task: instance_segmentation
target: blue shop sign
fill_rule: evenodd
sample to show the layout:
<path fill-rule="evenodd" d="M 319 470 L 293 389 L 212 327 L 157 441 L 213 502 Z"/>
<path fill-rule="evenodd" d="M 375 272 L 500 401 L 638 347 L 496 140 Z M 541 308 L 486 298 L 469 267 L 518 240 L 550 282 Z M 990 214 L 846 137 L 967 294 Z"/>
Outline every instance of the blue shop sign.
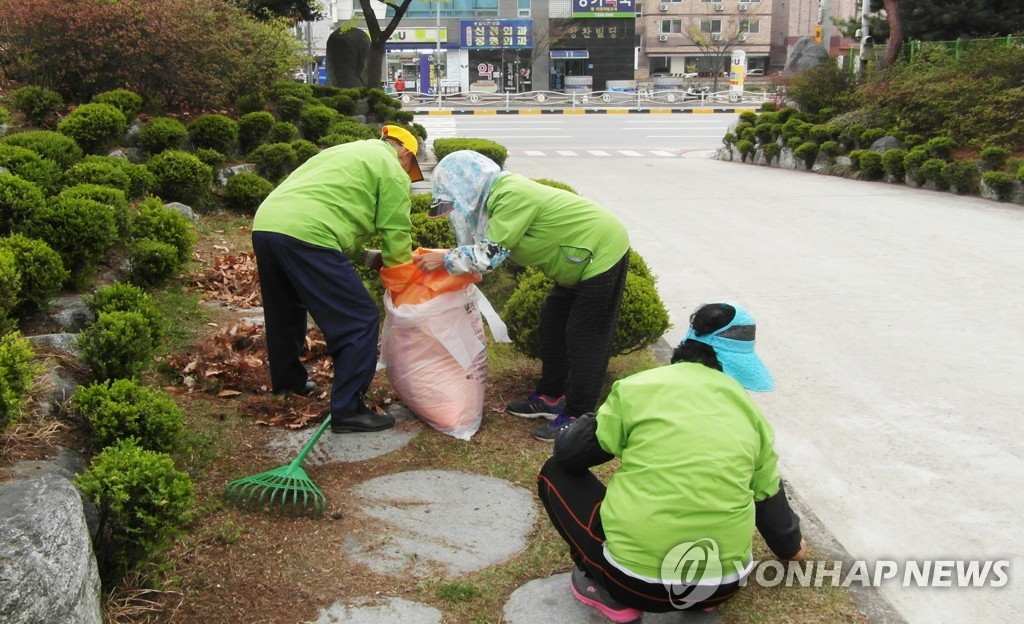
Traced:
<path fill-rule="evenodd" d="M 490 19 L 486 20 L 461 20 L 460 34 L 460 44 L 463 49 L 521 49 L 533 47 L 532 34 L 532 20 L 526 19 Z"/>

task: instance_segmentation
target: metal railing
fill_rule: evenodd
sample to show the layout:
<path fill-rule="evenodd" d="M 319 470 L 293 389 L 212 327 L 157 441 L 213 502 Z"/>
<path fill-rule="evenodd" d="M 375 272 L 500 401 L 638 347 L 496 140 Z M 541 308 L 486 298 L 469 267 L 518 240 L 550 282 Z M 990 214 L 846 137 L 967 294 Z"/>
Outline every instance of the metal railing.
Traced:
<path fill-rule="evenodd" d="M 773 91 L 746 91 L 742 92 L 722 91 L 711 93 L 689 90 L 671 90 L 640 90 L 636 92 L 612 91 L 574 92 L 536 91 L 517 93 L 462 92 L 443 94 L 427 94 L 416 92 L 393 93 L 392 96 L 400 100 L 406 109 L 424 111 L 450 109 L 509 110 L 532 109 L 543 110 L 566 109 L 662 109 L 703 108 L 724 105 L 734 106 L 738 105 L 757 106 L 772 99 Z"/>

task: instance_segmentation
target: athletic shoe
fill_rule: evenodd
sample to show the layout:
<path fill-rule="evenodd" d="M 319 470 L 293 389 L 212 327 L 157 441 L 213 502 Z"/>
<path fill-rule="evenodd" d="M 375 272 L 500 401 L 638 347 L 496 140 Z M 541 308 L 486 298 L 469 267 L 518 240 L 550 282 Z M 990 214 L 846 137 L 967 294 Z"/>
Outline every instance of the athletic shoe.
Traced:
<path fill-rule="evenodd" d="M 525 418 L 533 418 L 544 417 L 550 419 L 565 410 L 565 400 L 564 396 L 553 399 L 545 395 L 539 394 L 532 394 L 528 398 L 509 402 L 507 405 L 507 411 L 511 414 Z"/>
<path fill-rule="evenodd" d="M 534 438 L 541 441 L 552 442 L 560 431 L 570 426 L 572 422 L 576 420 L 576 417 L 571 417 L 564 414 L 558 414 L 554 419 L 533 429 L 531 433 Z"/>
<path fill-rule="evenodd" d="M 586 605 L 595 608 L 607 618 L 618 623 L 632 622 L 642 617 L 644 613 L 637 609 L 626 606 L 612 598 L 605 588 L 599 585 L 583 571 L 576 568 L 572 571 L 570 589 L 577 600 Z"/>

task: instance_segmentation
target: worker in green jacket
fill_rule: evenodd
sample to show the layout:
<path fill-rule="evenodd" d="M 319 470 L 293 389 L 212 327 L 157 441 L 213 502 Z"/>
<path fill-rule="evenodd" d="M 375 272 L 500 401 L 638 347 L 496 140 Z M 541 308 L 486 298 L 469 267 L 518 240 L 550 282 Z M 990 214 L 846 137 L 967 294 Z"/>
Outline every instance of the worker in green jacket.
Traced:
<path fill-rule="evenodd" d="M 292 172 L 263 202 L 254 217 L 252 238 L 262 293 L 272 388 L 275 393 L 295 392 L 312 396 L 317 390 L 300 358 L 305 348 L 307 311 L 322 331 L 335 368 L 330 400 L 332 432 L 379 431 L 394 426 L 394 418 L 369 408 L 363 399 L 375 375 L 379 321 L 379 311 L 352 264 L 356 260 L 377 268 L 402 264 L 411 260 L 410 181 L 423 180 L 416 158 L 419 142 L 408 130 L 388 124 L 382 128 L 381 140 L 362 140 L 325 149 Z M 380 251 L 363 249 L 363 243 L 376 232 L 384 242 Z"/>
<path fill-rule="evenodd" d="M 575 566 L 569 587 L 574 596 L 616 622 L 632 621 L 646 612 L 712 608 L 733 595 L 753 568 L 752 537 L 756 527 L 775 556 L 785 560 L 802 560 L 806 551 L 796 514 L 790 509 L 778 471 L 773 430 L 745 390 L 771 391 L 774 380 L 754 351 L 755 322 L 741 307 L 721 303 L 702 306 L 692 316 L 689 332 L 673 354 L 671 365 L 645 371 L 616 382 L 596 414 L 586 414 L 557 436 L 553 454 L 538 476 L 539 495 L 556 529 L 568 543 Z M 588 468 L 618 457 L 621 463 L 605 487 Z"/>
<path fill-rule="evenodd" d="M 413 261 L 425 271 L 444 269 L 453 274 L 488 273 L 507 259 L 523 267 L 536 266 L 554 281 L 543 304 L 540 326 L 541 378 L 532 396 L 508 403 L 508 412 L 527 418 L 546 417 L 552 420 L 533 429 L 534 438 L 551 442 L 556 432 L 579 416 L 595 409 L 603 387 L 628 267 L 629 237 L 623 224 L 607 209 L 574 193 L 544 185 L 517 174 L 502 172 L 496 163 L 476 152 L 463 150 L 444 156 L 432 172 L 432 217 L 448 215 L 456 235 L 457 249 L 419 255 Z"/>

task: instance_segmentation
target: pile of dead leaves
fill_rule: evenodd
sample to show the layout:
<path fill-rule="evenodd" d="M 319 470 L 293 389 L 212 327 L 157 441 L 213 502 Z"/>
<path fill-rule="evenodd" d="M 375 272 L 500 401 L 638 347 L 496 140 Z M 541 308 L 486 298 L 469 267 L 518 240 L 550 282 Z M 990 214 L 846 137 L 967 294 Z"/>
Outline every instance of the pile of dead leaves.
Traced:
<path fill-rule="evenodd" d="M 254 254 L 250 252 L 243 252 L 236 254 L 213 257 L 212 266 L 205 270 L 193 281 L 201 291 L 205 300 L 217 300 L 232 308 L 254 308 L 262 306 L 257 267 Z"/>

